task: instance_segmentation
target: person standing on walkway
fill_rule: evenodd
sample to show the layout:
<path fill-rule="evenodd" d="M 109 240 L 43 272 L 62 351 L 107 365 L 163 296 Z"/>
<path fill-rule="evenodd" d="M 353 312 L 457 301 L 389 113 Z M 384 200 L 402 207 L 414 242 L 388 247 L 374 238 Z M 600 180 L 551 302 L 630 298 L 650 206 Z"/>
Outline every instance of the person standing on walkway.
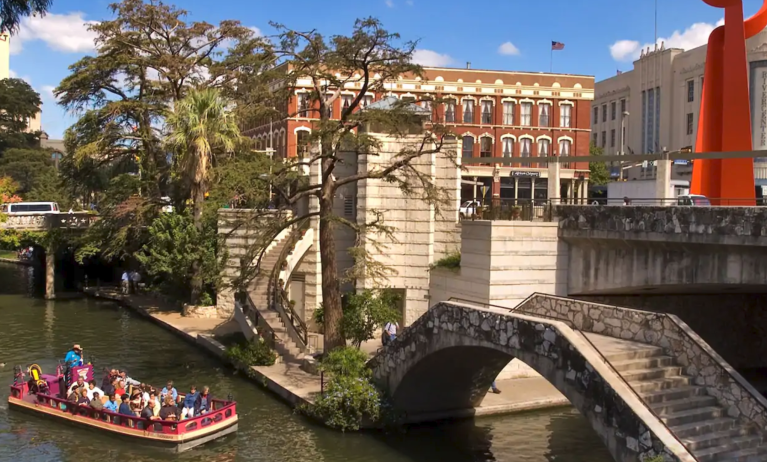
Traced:
<path fill-rule="evenodd" d="M 141 280 L 141 276 L 139 272 L 137 271 L 133 271 L 130 276 L 132 288 L 132 293 L 136 294 L 137 292 L 138 294 L 138 287 Z"/>
<path fill-rule="evenodd" d="M 129 293 L 129 289 L 130 281 L 129 274 L 126 269 L 123 273 L 121 279 L 121 289 L 123 294 L 126 295 Z"/>
<path fill-rule="evenodd" d="M 497 388 L 496 384 L 495 380 L 494 380 L 491 385 L 491 389 L 492 393 L 496 394 L 500 394 L 502 392 Z"/>
<path fill-rule="evenodd" d="M 384 329 L 384 333 L 382 339 L 383 346 L 387 345 L 395 339 L 396 339 L 398 328 L 398 324 L 396 321 L 392 321 L 385 324 Z"/>

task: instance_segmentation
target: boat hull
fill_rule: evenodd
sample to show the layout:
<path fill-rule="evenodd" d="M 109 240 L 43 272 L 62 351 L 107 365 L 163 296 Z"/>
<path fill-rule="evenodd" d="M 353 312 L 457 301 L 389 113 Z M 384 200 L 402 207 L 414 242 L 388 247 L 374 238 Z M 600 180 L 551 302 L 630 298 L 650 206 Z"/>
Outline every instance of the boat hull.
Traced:
<path fill-rule="evenodd" d="M 44 405 L 28 400 L 29 394 L 26 399 L 20 399 L 12 396 L 8 398 L 9 409 L 23 411 L 35 415 L 50 418 L 61 422 L 101 431 L 105 434 L 121 437 L 146 446 L 177 453 L 186 451 L 196 447 L 219 439 L 236 432 L 238 428 L 238 419 L 236 414 L 222 421 L 198 430 L 178 435 L 173 435 L 116 425 L 89 417 L 85 417 Z M 183 425 L 184 420 L 178 423 Z"/>

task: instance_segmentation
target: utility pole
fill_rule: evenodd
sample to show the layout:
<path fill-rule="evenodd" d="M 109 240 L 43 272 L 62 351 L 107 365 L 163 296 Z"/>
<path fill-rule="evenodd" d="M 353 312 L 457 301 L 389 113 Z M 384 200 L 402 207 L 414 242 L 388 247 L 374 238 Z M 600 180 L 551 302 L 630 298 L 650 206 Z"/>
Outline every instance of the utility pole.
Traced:
<path fill-rule="evenodd" d="M 628 111 L 624 111 L 621 116 L 621 133 L 620 144 L 621 148 L 620 152 L 620 156 L 625 156 L 625 124 L 626 118 L 630 115 Z M 623 181 L 624 176 L 623 169 L 623 163 L 622 159 L 619 163 L 619 175 L 620 181 Z"/>

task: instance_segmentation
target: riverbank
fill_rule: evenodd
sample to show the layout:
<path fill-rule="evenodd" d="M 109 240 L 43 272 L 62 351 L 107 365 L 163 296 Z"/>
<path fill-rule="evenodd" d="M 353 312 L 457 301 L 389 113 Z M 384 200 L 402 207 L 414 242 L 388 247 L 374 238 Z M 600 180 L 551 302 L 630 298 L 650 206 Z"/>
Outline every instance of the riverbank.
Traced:
<path fill-rule="evenodd" d="M 19 260 L 15 251 L 8 251 L 0 250 L 0 262 L 9 263 L 25 266 L 30 266 L 33 264 L 32 261 L 24 260 Z"/>
<path fill-rule="evenodd" d="M 222 359 L 225 348 L 215 337 L 239 331 L 239 327 L 234 320 L 218 318 L 190 318 L 182 316 L 175 307 L 165 306 L 155 298 L 141 295 L 123 295 L 114 289 L 96 288 L 87 288 L 83 291 L 90 296 L 114 301 L 141 314 L 154 322 Z M 571 406 L 569 401 L 542 377 L 497 380 L 497 387 L 501 390 L 500 394 L 489 393 L 478 408 L 409 417 L 405 422 L 412 423 L 496 415 L 506 415 L 522 412 Z M 245 372 L 254 382 L 266 388 L 294 407 L 303 404 L 311 404 L 313 397 L 320 393 L 321 389 L 320 377 L 303 371 L 298 364 L 278 363 L 272 366 L 252 366 Z"/>

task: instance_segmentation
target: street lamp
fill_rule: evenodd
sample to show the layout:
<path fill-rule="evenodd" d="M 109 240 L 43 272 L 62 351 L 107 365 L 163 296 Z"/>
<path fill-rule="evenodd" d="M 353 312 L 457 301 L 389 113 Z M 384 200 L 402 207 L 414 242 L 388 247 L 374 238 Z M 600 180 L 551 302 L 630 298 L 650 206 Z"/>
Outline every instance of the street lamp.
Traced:
<path fill-rule="evenodd" d="M 621 156 L 625 155 L 625 119 L 631 114 L 627 111 L 623 111 L 621 119 L 621 150 L 620 154 Z M 619 160 L 619 171 L 620 169 L 619 175 L 620 181 L 623 181 L 623 162 Z"/>

